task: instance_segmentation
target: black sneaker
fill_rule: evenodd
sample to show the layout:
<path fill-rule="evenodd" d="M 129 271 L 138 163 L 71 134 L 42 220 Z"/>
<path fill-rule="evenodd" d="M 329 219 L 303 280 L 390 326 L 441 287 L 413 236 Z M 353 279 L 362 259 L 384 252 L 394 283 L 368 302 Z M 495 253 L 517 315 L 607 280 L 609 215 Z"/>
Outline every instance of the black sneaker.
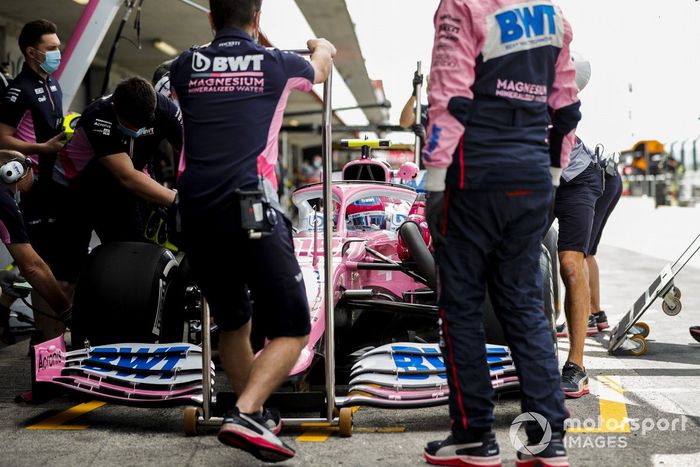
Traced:
<path fill-rule="evenodd" d="M 433 441 L 428 443 L 424 450 L 424 456 L 428 464 L 473 467 L 500 467 L 502 464 L 498 446 L 494 433 L 490 432 L 484 434 L 481 440 L 468 443 L 459 443 L 453 439 L 452 435 L 448 436 L 444 441 Z"/>
<path fill-rule="evenodd" d="M 224 444 L 244 450 L 264 462 L 280 462 L 294 457 L 295 451 L 274 435 L 267 427 L 265 418 L 259 414 L 244 414 L 236 408 L 226 414 L 217 436 L 218 440 Z"/>
<path fill-rule="evenodd" d="M 569 467 L 567 454 L 562 437 L 559 433 L 552 433 L 552 437 L 544 449 L 540 451 L 542 447 L 539 443 L 535 443 L 529 444 L 522 449 L 529 452 L 524 453 L 519 451 L 517 454 L 516 467 Z"/>
<path fill-rule="evenodd" d="M 597 325 L 596 319 L 594 315 L 590 314 L 589 316 L 587 328 L 587 333 L 586 331 L 587 336 L 596 335 L 599 331 Z"/>
<path fill-rule="evenodd" d="M 598 330 L 601 331 L 605 330 L 609 328 L 608 320 L 606 315 L 604 311 L 600 310 L 598 313 L 594 313 L 591 315 L 595 318 L 597 327 Z"/>
<path fill-rule="evenodd" d="M 264 408 L 262 414 L 262 418 L 267 429 L 275 435 L 279 434 L 282 428 L 282 424 L 281 415 L 279 411 L 275 409 Z"/>
<path fill-rule="evenodd" d="M 578 398 L 589 393 L 588 381 L 588 377 L 584 369 L 571 362 L 567 361 L 563 366 L 561 380 L 562 390 L 567 398 Z"/>

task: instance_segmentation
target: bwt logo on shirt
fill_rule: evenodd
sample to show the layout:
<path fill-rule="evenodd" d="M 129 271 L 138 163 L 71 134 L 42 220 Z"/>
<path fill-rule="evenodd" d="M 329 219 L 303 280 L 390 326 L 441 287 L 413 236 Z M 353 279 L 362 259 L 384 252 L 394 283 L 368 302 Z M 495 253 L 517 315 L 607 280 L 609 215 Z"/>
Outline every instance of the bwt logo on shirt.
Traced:
<path fill-rule="evenodd" d="M 261 71 L 264 55 L 260 54 L 255 55 L 233 56 L 217 56 L 212 59 L 198 52 L 194 52 L 192 59 L 192 69 L 196 72 L 203 72 L 207 71 L 218 72 L 257 71 Z"/>
<path fill-rule="evenodd" d="M 536 0 L 520 4 L 516 7 L 510 6 L 501 9 L 487 17 L 487 35 L 482 52 L 484 61 L 514 53 L 549 46 L 562 48 L 564 40 L 564 20 L 560 10 L 551 3 Z"/>
<path fill-rule="evenodd" d="M 548 5 L 544 4 L 531 7 L 518 8 L 495 15 L 497 21 L 501 32 L 501 43 L 507 43 L 521 39 L 524 35 L 528 38 L 536 36 L 551 35 L 555 35 L 557 30 L 555 20 L 555 11 L 553 5 Z"/>

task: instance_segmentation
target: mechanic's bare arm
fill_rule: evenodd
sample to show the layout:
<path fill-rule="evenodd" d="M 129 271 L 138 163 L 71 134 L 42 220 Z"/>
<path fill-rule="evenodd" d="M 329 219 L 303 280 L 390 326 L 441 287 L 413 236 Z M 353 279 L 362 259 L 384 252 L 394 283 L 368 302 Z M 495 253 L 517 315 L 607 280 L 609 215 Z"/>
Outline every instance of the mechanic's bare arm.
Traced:
<path fill-rule="evenodd" d="M 415 114 L 416 98 L 415 96 L 411 96 L 406 103 L 401 111 L 399 123 L 401 127 L 408 129 L 415 123 Z"/>
<path fill-rule="evenodd" d="M 64 133 L 62 132 L 44 143 L 29 143 L 21 140 L 14 136 L 16 131 L 14 127 L 0 122 L 0 148 L 5 149 L 9 149 L 18 151 L 24 154 L 55 154 L 65 145 L 61 141 L 64 137 Z"/>
<path fill-rule="evenodd" d="M 322 83 L 326 80 L 330 72 L 332 65 L 332 59 L 336 53 L 336 48 L 330 42 L 323 38 L 307 40 L 307 47 L 312 52 L 311 59 L 311 64 L 315 71 L 314 84 Z"/>
<path fill-rule="evenodd" d="M 20 270 L 23 276 L 32 287 L 48 304 L 55 313 L 60 314 L 64 312 L 70 308 L 71 304 L 61 289 L 49 267 L 40 257 L 29 243 L 20 243 L 16 244 L 8 244 L 7 248 Z"/>
<path fill-rule="evenodd" d="M 125 153 L 119 153 L 100 158 L 101 163 L 106 167 L 123 187 L 135 195 L 147 201 L 152 202 L 168 207 L 172 205 L 174 201 L 176 192 L 163 186 L 143 172 L 134 168 L 131 158 Z"/>

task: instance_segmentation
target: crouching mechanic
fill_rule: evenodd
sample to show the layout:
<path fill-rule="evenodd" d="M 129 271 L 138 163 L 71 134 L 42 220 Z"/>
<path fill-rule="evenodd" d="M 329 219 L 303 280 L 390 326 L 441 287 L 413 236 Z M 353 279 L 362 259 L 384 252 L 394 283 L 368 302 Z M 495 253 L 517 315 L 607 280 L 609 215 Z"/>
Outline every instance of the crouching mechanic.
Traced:
<path fill-rule="evenodd" d="M 295 256 L 290 225 L 277 201 L 275 171 L 278 135 L 288 95 L 294 89 L 307 92 L 327 78 L 336 49 L 325 39 L 310 40 L 307 44 L 312 53 L 310 62 L 296 55 L 259 46 L 254 38 L 258 33 L 262 0 L 210 0 L 210 24 L 217 34 L 211 44 L 182 53 L 170 67 L 171 88 L 182 109 L 184 126 L 184 169 L 178 181 L 183 241 L 192 269 L 221 331 L 219 346 L 221 360 L 231 385 L 238 396 L 236 406 L 226 414 L 217 438 L 223 443 L 245 450 L 264 461 L 280 461 L 294 456 L 295 451 L 272 433 L 280 428 L 278 417 L 263 409 L 263 403 L 286 378 L 308 339 L 310 319 L 303 277 Z M 261 239 L 252 239 L 242 225 L 246 198 L 271 205 L 263 222 Z M 255 305 L 255 314 L 270 341 L 255 360 L 250 344 L 251 308 L 248 290 Z"/>
<path fill-rule="evenodd" d="M 54 277 L 49 267 L 36 252 L 30 243 L 16 199 L 19 192 L 24 192 L 30 189 L 33 181 L 31 160 L 19 152 L 10 150 L 0 150 L 0 239 L 6 246 L 16 265 L 24 277 L 3 271 L 0 281 L 3 296 L 0 300 L 0 317 L 9 316 L 9 304 L 17 298 L 12 291 L 12 283 L 27 281 L 38 295 L 42 297 L 51 309 L 39 312 L 47 315 L 45 320 L 36 320 L 38 341 L 42 342 L 61 335 L 65 330 L 64 322 L 69 320 L 71 304 Z M 12 299 L 7 303 L 4 296 Z"/>
<path fill-rule="evenodd" d="M 176 192 L 161 185 L 149 175 L 149 168 L 161 142 L 166 139 L 179 153 L 182 139 L 181 117 L 178 107 L 165 97 L 156 93 L 151 84 L 143 78 L 133 77 L 120 82 L 112 95 L 97 99 L 84 110 L 71 140 L 60 153 L 53 176 L 56 182 L 69 187 L 69 198 L 58 218 L 59 228 L 72 232 L 70 244 L 65 246 L 71 252 L 65 256 L 70 263 L 63 268 L 68 276 L 60 278 L 74 284 L 89 244 L 91 232 L 94 228 L 102 243 L 114 241 L 144 241 L 144 229 L 148 213 L 147 201 L 167 208 L 175 203 Z"/>
<path fill-rule="evenodd" d="M 522 411 L 536 413 L 547 419 L 552 437 L 547 446 L 539 445 L 544 435 L 538 423 L 526 423 L 529 446 L 543 449 L 519 449 L 516 465 L 569 465 L 563 440 L 566 412 L 551 329 L 543 312 L 542 277 L 539 262 L 552 196 L 553 175 L 557 178 L 567 162 L 573 141 L 573 132 L 580 118 L 574 69 L 568 48 L 573 34 L 560 9 L 549 2 L 442 0 L 435 16 L 435 41 L 432 60 L 428 138 L 422 155 L 426 167 L 427 215 L 435 247 L 439 278 L 440 344 L 447 368 L 451 436 L 428 444 L 423 452 L 427 461 L 436 465 L 501 466 L 501 459 L 493 428 L 493 391 L 486 356 L 482 308 L 488 283 L 493 306 L 511 351 L 522 390 Z M 538 38 L 525 40 L 521 18 L 532 18 L 529 31 Z M 551 117 L 552 130 L 546 134 Z"/>

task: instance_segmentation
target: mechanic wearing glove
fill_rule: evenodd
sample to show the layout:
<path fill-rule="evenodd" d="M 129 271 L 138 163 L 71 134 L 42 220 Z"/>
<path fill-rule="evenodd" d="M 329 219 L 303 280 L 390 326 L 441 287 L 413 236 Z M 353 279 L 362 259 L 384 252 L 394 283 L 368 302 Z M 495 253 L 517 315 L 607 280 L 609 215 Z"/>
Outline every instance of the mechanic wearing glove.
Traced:
<path fill-rule="evenodd" d="M 35 322 L 38 342 L 43 342 L 63 334 L 65 327 L 62 318 L 70 315 L 71 304 L 54 277 L 49 267 L 36 252 L 30 243 L 16 199 L 17 193 L 29 190 L 32 184 L 31 161 L 19 152 L 10 150 L 0 150 L 0 239 L 6 246 L 15 263 L 24 277 L 13 271 L 0 271 L 0 286 L 2 293 L 0 300 L 0 325 L 4 324 L 3 317 L 9 317 L 9 307 L 14 300 L 22 297 L 12 287 L 13 283 L 27 281 L 35 292 L 44 299 L 52 311 L 46 311 L 46 315 L 42 313 L 35 313 Z"/>
<path fill-rule="evenodd" d="M 399 122 L 400 126 L 406 129 L 411 129 L 420 140 L 422 146 L 425 142 L 425 129 L 428 125 L 428 105 L 422 103 L 421 110 L 421 124 L 416 123 L 416 87 L 419 85 L 423 86 L 423 75 L 416 72 L 414 74 L 412 95 L 405 104 L 401 112 Z M 424 95 L 428 95 L 424 87 Z"/>
<path fill-rule="evenodd" d="M 539 261 L 552 195 L 552 185 L 567 162 L 580 116 L 574 69 L 568 49 L 573 34 L 560 9 L 550 2 L 442 0 L 435 16 L 435 39 L 432 60 L 428 138 L 422 155 L 427 171 L 425 187 L 428 192 L 427 215 L 436 250 L 439 280 L 439 299 L 442 351 L 447 368 L 450 403 L 451 435 L 444 440 L 429 443 L 423 452 L 429 463 L 456 465 L 501 465 L 499 450 L 493 431 L 493 392 L 485 352 L 482 308 L 488 283 L 493 305 L 511 350 L 523 393 L 523 411 L 537 412 L 547 420 L 553 432 L 551 442 L 535 455 L 518 453 L 517 465 L 532 465 L 537 462 L 568 466 L 563 440 L 564 422 L 567 416 L 551 331 L 543 311 L 542 280 Z M 538 424 L 527 424 L 528 444 L 539 443 L 543 436 Z M 532 24 L 522 25 L 523 18 L 532 18 Z M 551 117 L 552 130 L 546 134 Z"/>
<path fill-rule="evenodd" d="M 166 207 L 174 206 L 177 191 L 162 186 L 148 174 L 149 168 L 161 142 L 166 139 L 179 153 L 182 140 L 181 115 L 177 106 L 166 97 L 157 93 L 148 81 L 138 76 L 119 82 L 113 94 L 95 100 L 83 111 L 72 139 L 60 153 L 53 175 L 56 182 L 69 188 L 70 200 L 61 211 L 57 221 L 61 230 L 72 234 L 63 237 L 72 239 L 67 243 L 61 267 L 55 271 L 59 279 L 74 283 L 87 253 L 91 232 L 94 228 L 102 243 L 117 241 L 144 241 L 144 229 L 149 211 L 147 202 Z"/>
<path fill-rule="evenodd" d="M 221 360 L 231 385 L 238 396 L 236 406 L 225 415 L 218 437 L 221 442 L 247 451 L 264 461 L 280 461 L 294 456 L 296 452 L 274 435 L 280 427 L 279 418 L 262 407 L 267 398 L 287 377 L 308 340 L 310 319 L 303 276 L 294 254 L 291 227 L 276 199 L 275 167 L 278 155 L 278 134 L 287 97 L 293 89 L 310 92 L 313 84 L 325 81 L 331 68 L 335 47 L 324 39 L 309 40 L 307 44 L 312 53 L 310 62 L 294 54 L 266 48 L 256 43 L 262 0 L 210 0 L 210 23 L 217 34 L 210 45 L 192 49 L 180 55 L 170 67 L 171 89 L 179 103 L 184 115 L 184 169 L 178 181 L 184 245 L 192 269 L 221 331 L 219 346 Z M 255 359 L 250 345 L 251 307 L 248 290 L 254 303 L 256 316 L 270 341 Z M 267 204 L 264 226 L 258 229 L 263 238 L 253 239 L 242 223 L 251 221 L 249 199 Z"/>

